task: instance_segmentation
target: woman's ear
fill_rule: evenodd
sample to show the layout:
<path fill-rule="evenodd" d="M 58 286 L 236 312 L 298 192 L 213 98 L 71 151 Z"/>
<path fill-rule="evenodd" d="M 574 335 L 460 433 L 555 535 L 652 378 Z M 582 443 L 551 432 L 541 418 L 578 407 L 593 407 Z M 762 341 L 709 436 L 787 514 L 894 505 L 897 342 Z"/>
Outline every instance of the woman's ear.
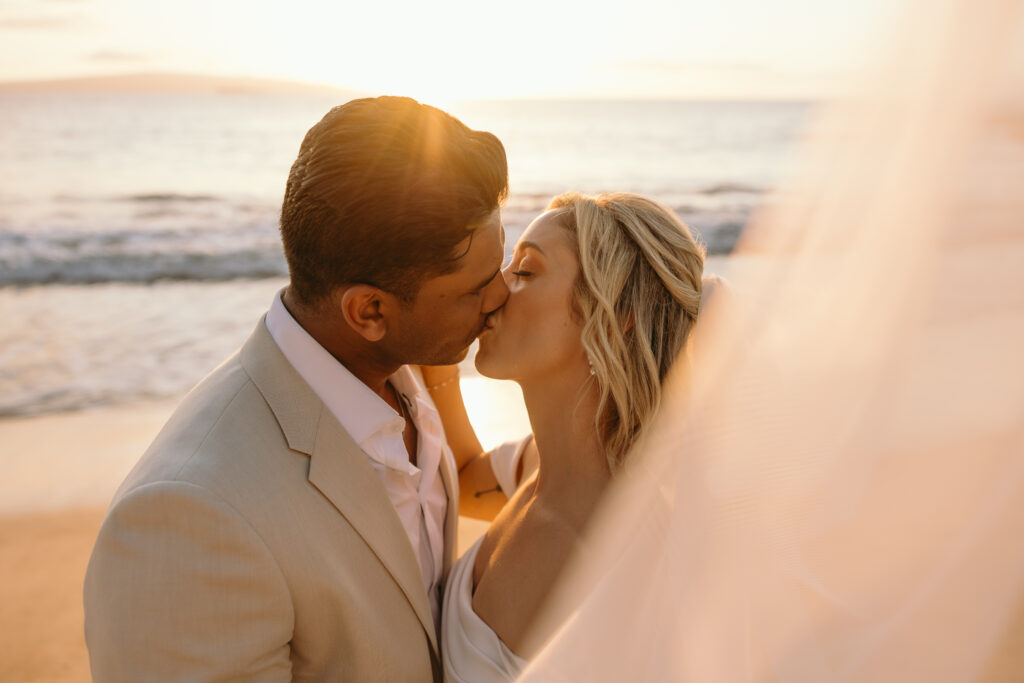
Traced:
<path fill-rule="evenodd" d="M 348 287 L 340 293 L 340 309 L 344 318 L 348 325 L 367 341 L 374 342 L 380 341 L 385 335 L 387 331 L 385 312 L 387 294 L 375 286 L 360 284 Z"/>

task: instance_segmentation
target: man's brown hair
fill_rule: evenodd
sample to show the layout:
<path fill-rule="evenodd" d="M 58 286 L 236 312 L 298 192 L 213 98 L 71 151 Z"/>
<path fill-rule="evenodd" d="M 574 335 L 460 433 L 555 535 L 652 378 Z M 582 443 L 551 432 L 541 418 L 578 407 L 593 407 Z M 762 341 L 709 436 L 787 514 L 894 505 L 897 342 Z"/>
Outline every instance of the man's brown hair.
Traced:
<path fill-rule="evenodd" d="M 359 283 L 373 285 L 411 301 L 423 279 L 453 271 L 464 249 L 455 250 L 508 194 L 507 162 L 503 144 L 491 133 L 471 130 L 457 119 L 440 110 L 400 96 L 357 99 L 332 109 L 307 132 L 289 175 L 281 214 L 280 229 L 294 294 L 305 304 L 315 304 L 341 285 Z"/>

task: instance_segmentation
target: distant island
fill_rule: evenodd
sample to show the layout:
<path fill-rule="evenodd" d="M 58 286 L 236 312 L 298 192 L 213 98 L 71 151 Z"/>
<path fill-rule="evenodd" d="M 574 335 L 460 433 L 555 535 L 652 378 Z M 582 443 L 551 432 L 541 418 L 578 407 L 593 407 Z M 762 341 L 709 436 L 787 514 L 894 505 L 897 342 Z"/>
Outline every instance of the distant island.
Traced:
<path fill-rule="evenodd" d="M 348 99 L 368 94 L 329 85 L 260 78 L 215 76 L 178 73 L 137 73 L 45 80 L 0 82 L 0 93 L 23 92 L 132 93 L 259 94 L 307 94 L 340 95 Z"/>

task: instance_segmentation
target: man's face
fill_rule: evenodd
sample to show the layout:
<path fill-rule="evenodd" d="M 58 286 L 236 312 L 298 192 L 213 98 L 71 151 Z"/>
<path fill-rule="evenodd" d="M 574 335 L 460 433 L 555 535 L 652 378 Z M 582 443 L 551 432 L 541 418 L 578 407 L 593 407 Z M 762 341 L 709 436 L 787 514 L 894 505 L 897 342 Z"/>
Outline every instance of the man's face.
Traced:
<path fill-rule="evenodd" d="M 484 328 L 487 316 L 505 304 L 509 291 L 500 273 L 504 258 L 504 233 L 499 210 L 495 211 L 476 228 L 471 239 L 467 238 L 468 249 L 460 259 L 456 271 L 424 281 L 412 303 L 404 306 L 400 319 L 390 321 L 388 335 L 401 362 L 428 365 L 453 364 L 465 358 L 469 346 Z"/>

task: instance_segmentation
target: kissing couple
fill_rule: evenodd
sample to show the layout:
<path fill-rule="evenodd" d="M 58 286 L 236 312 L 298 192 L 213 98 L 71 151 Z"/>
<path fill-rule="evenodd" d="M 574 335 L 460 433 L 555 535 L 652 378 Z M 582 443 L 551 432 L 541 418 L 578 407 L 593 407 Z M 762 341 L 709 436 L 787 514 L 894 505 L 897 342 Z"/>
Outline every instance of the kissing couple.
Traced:
<path fill-rule="evenodd" d="M 525 230 L 505 268 L 505 237 L 499 208 L 509 191 L 505 149 L 493 134 L 472 130 L 448 114 L 405 97 L 357 99 L 333 109 L 306 134 L 287 180 L 279 227 L 291 278 L 243 346 L 190 392 L 116 493 L 95 544 L 84 586 L 85 628 L 93 678 L 98 681 L 180 680 L 511 681 L 552 634 L 531 627 L 571 555 L 584 548 L 587 524 L 604 491 L 628 463 L 627 454 L 657 412 L 667 372 L 684 352 L 701 302 L 704 251 L 669 208 L 634 194 L 560 195 Z M 533 434 L 484 453 L 465 413 L 456 365 L 476 338 L 479 373 L 521 385 Z M 492 521 L 489 530 L 462 558 L 454 559 L 460 506 L 463 514 Z"/>

